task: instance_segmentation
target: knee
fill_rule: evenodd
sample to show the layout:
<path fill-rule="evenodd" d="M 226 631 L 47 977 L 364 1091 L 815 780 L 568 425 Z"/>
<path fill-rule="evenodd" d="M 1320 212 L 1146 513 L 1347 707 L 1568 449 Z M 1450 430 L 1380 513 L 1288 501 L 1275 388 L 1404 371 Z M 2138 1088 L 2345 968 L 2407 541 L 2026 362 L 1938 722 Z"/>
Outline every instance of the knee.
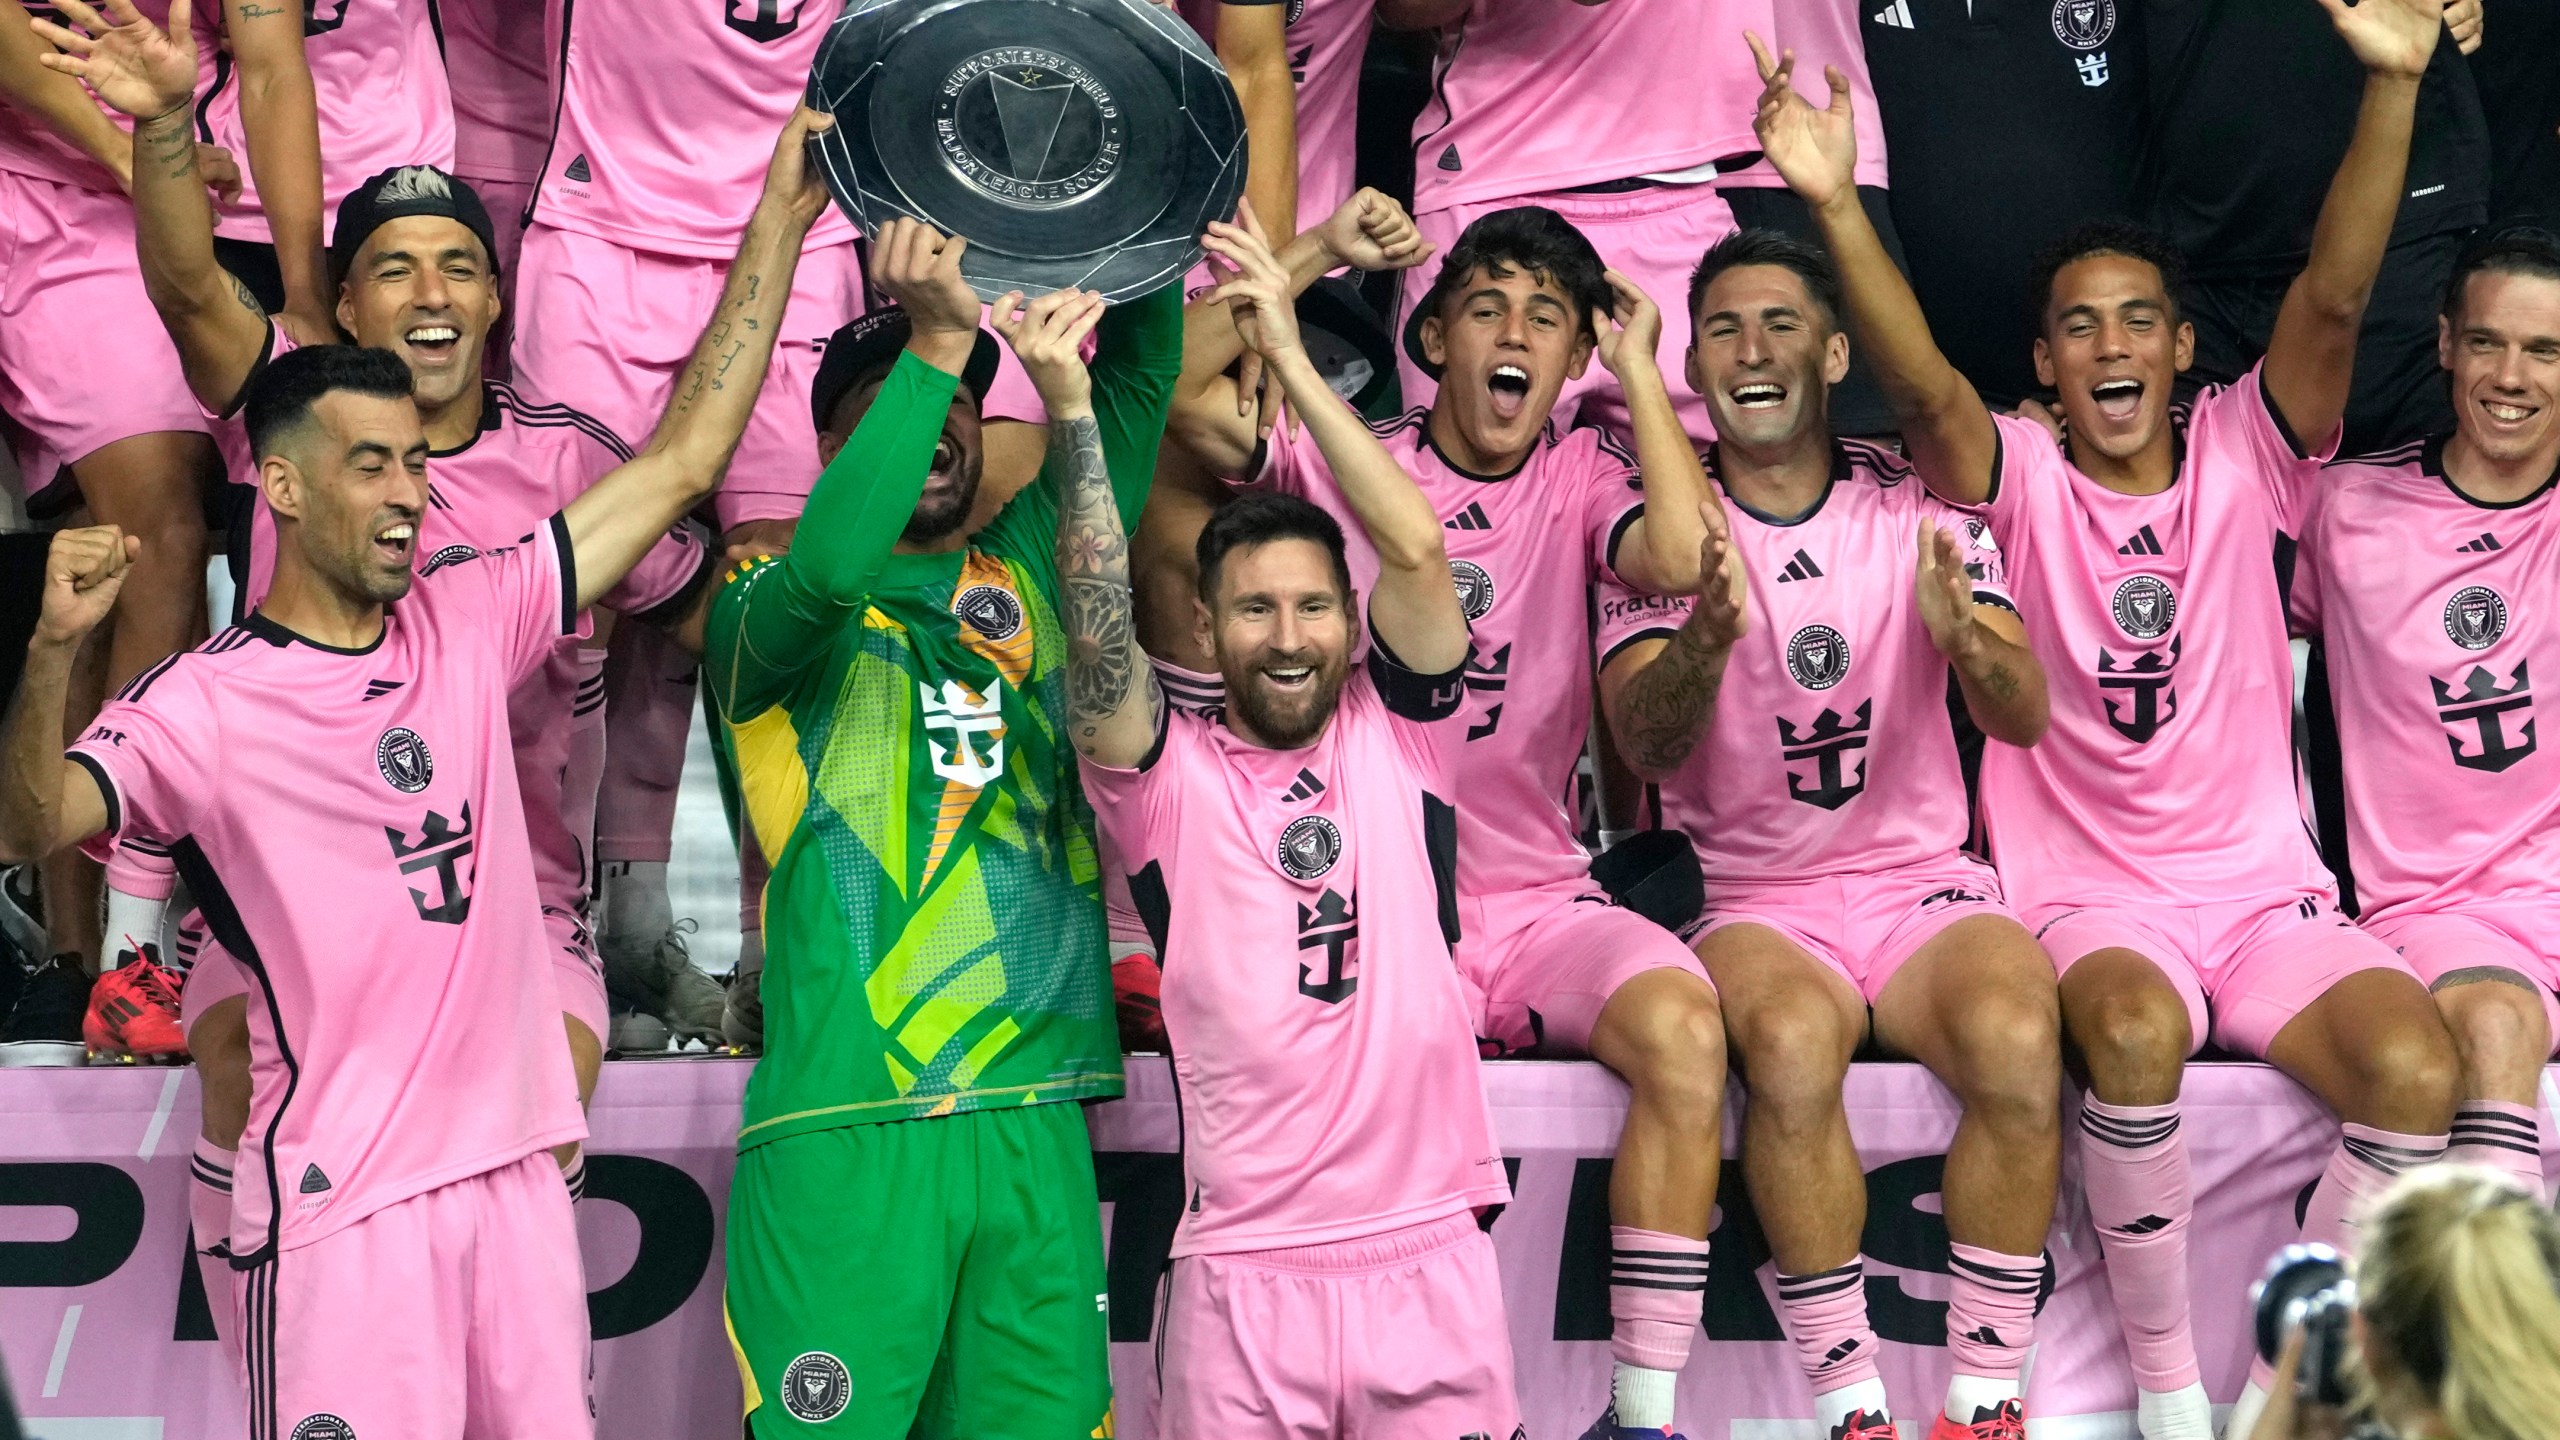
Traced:
<path fill-rule="evenodd" d="M 2193 1041 L 2192 1023 L 2182 999 L 2168 987 L 2123 988 L 2092 996 L 2073 1006 L 2068 1018 L 2071 1036 L 2103 1091 L 2110 1080 L 2155 1085 L 2165 1078 L 2172 1086 Z"/>
<path fill-rule="evenodd" d="M 1712 990 L 1701 983 L 1666 990 L 1617 1025 L 1615 1052 L 1622 1060 L 1619 1072 L 1641 1099 L 1666 1102 L 1681 1108 L 1707 1107 L 1708 1114 L 1721 1103 L 1726 1077 L 1725 1024 Z"/>
<path fill-rule="evenodd" d="M 2459 1098 L 2461 1063 L 2452 1038 L 2431 1011 L 2409 1023 L 2394 1025 L 2374 1036 L 2349 1058 L 2376 1124 L 2413 1133 L 2431 1133 L 2445 1129 Z"/>
<path fill-rule="evenodd" d="M 1752 1103 L 1765 1111 L 1771 1108 L 1785 1111 L 1836 1106 L 1856 1037 L 1842 1035 L 1841 1015 L 1817 995 L 1755 1005 L 1747 1021 L 1737 1026 L 1733 1037 Z"/>
<path fill-rule="evenodd" d="M 1996 1113 L 2013 1125 L 2059 1128 L 2061 1027 L 2058 1008 L 2050 993 L 2003 993 L 1978 997 L 1954 1028 L 1953 1038 L 1963 1072 L 1955 1085 L 1968 1109 Z"/>
<path fill-rule="evenodd" d="M 2454 987 L 2437 993 L 2437 1004 L 2465 1070 L 2474 1075 L 2531 1071 L 2549 1059 L 2553 1038 L 2540 995 L 2519 985 L 2500 981 L 2483 981 Z"/>

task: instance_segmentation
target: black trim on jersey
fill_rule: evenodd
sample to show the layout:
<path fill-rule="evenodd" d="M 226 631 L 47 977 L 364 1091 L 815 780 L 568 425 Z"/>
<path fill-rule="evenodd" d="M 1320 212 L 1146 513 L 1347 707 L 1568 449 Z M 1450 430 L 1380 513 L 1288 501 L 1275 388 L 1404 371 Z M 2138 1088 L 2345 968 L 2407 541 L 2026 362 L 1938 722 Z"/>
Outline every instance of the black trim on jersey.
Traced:
<path fill-rule="evenodd" d="M 1612 525 L 1604 545 L 1604 552 L 1609 568 L 1616 571 L 1619 550 L 1626 534 L 1633 526 L 1644 518 L 1644 507 L 1639 503 L 1622 514 Z"/>
<path fill-rule="evenodd" d="M 2312 800 L 2315 842 L 2323 861 L 2336 880 L 2339 911 L 2352 918 L 2360 913 L 2345 806 L 2342 747 L 2324 643 L 2314 638 L 2310 644 L 2304 685 L 2301 747 L 2303 776 Z"/>
<path fill-rule="evenodd" d="M 252 1270 L 275 1259 L 285 1207 L 284 1190 L 278 1175 L 272 1137 L 283 1130 L 301 1078 L 299 1065 L 267 968 L 226 887 L 196 839 L 192 836 L 180 838 L 171 851 L 179 875 L 187 884 L 209 931 L 252 977 L 268 1011 L 276 1050 L 286 1072 L 284 1090 L 265 1132 L 269 1139 L 261 1159 L 271 1208 L 265 1239 L 247 1255 L 234 1254 L 230 1262 L 235 1270 Z"/>
<path fill-rule="evenodd" d="M 1154 734 L 1149 748 L 1133 768 L 1138 773 L 1148 772 L 1161 759 L 1169 733 L 1172 708 L 1158 692 L 1156 696 Z M 1159 937 L 1158 946 L 1161 955 L 1162 941 Z"/>
<path fill-rule="evenodd" d="M 212 81 L 195 106 L 195 126 L 198 142 L 208 144 L 215 143 L 210 124 L 210 112 L 218 96 L 228 88 L 236 72 L 236 63 L 232 54 L 226 49 L 215 54 Z M 219 0 L 207 0 L 207 3 L 218 5 Z"/>
<path fill-rule="evenodd" d="M 274 1260 L 272 1256 L 240 1280 L 244 1309 L 243 1362 L 247 1372 L 248 1440 L 276 1440 L 273 1352 L 274 1348 Z"/>
<path fill-rule="evenodd" d="M 1715 461 L 1716 450 L 1711 446 L 1701 456 L 1706 472 L 1720 493 L 1736 507 L 1754 519 L 1773 528 L 1794 528 L 1808 523 L 1820 513 L 1839 484 L 1851 476 L 1852 463 L 1846 449 L 1835 439 L 1831 447 L 1831 465 L 1822 490 L 1806 508 L 1791 517 L 1782 517 L 1751 505 L 1734 496 L 1725 484 Z"/>
<path fill-rule="evenodd" d="M 1457 887 L 1457 814 L 1454 805 L 1426 791 L 1421 795 L 1425 846 L 1435 885 L 1438 920 L 1445 942 L 1454 956 L 1461 940 L 1461 924 Z"/>
<path fill-rule="evenodd" d="M 566 74 L 570 43 L 574 28 L 574 0 L 559 0 L 560 38 L 552 76 L 554 87 L 554 111 L 542 161 L 519 218 L 519 227 L 530 224 L 556 152 L 562 118 L 565 112 Z"/>
<path fill-rule="evenodd" d="M 1987 605 L 2007 611 L 2023 620 L 2022 613 L 2007 595 L 1987 590 L 1976 589 L 1972 593 L 1972 601 L 1978 605 Z"/>
<path fill-rule="evenodd" d="M 2005 462 L 2005 435 L 1995 423 L 1993 427 L 1994 446 L 1990 465 L 1988 486 L 1981 505 L 1987 507 L 1997 500 L 2000 491 Z"/>
<path fill-rule="evenodd" d="M 674 624 L 684 616 L 718 570 L 720 558 L 705 545 L 695 571 L 678 590 L 663 601 L 644 610 L 629 613 L 628 618 L 663 628 Z"/>
<path fill-rule="evenodd" d="M 466 452 L 476 444 L 480 437 L 500 429 L 504 420 L 502 409 L 494 393 L 495 383 L 484 380 L 482 385 L 481 411 L 475 431 L 458 446 L 442 450 L 430 449 L 427 458 L 431 460 L 448 459 Z"/>
<path fill-rule="evenodd" d="M 1464 658 L 1458 665 L 1433 676 L 1415 672 L 1397 657 L 1372 625 L 1366 667 L 1373 684 L 1389 711 L 1406 720 L 1425 723 L 1444 720 L 1458 713 L 1465 703 Z"/>
<path fill-rule="evenodd" d="M 575 553 L 564 512 L 553 512 L 548 521 L 557 556 L 562 588 L 561 600 L 562 606 L 559 634 L 565 636 L 574 634 L 578 631 L 580 611 Z"/>
<path fill-rule="evenodd" d="M 1637 643 L 1650 640 L 1669 641 L 1677 637 L 1678 626 L 1648 628 L 1621 638 L 1599 657 L 1597 668 L 1603 670 L 1618 656 Z"/>
<path fill-rule="evenodd" d="M 1559 439 L 1551 416 L 1542 426 L 1532 444 L 1524 453 L 1520 461 L 1507 471 L 1489 474 L 1471 471 L 1456 463 L 1438 444 L 1426 425 L 1424 431 L 1424 445 L 1453 473 L 1463 478 L 1481 483 L 1500 483 L 1517 477 L 1541 452 L 1557 444 Z"/>
<path fill-rule="evenodd" d="M 518 423 L 531 428 L 576 428 L 627 463 L 636 454 L 626 441 L 601 420 L 565 404 L 538 404 L 527 401 L 511 386 L 498 382 L 485 382 Z"/>
<path fill-rule="evenodd" d="M 180 655 L 174 653 L 133 676 L 114 699 L 119 702 L 129 702 L 138 701 L 153 683 L 175 665 Z"/>
<path fill-rule="evenodd" d="M 1432 105 L 1440 106 L 1443 119 L 1429 131 L 1416 135 L 1412 146 L 1417 172 L 1423 163 L 1422 157 L 1427 146 L 1454 123 L 1455 115 L 1446 92 L 1446 77 L 1455 67 L 1467 38 L 1463 17 L 1451 30 L 1445 51 L 1434 63 L 1430 93 L 1424 107 L 1425 114 Z"/>
<path fill-rule="evenodd" d="M 2440 481 L 2456 497 L 2472 508 L 2499 511 L 2516 509 L 2533 503 L 2560 486 L 2560 463 L 2555 463 L 2552 474 L 2527 495 L 2504 502 L 2482 500 L 2463 491 L 2443 468 L 2443 453 L 2449 434 L 2434 434 L 2425 439 L 2417 459 L 2424 472 Z"/>
<path fill-rule="evenodd" d="M 118 791 L 109 773 L 100 761 L 85 753 L 75 750 L 66 752 L 65 758 L 88 771 L 96 783 L 105 804 L 106 819 L 102 834 L 115 835 L 122 829 L 124 808 Z"/>
<path fill-rule="evenodd" d="M 265 319 L 266 330 L 259 354 L 244 376 L 238 388 L 216 418 L 228 421 L 240 414 L 245 402 L 247 390 L 273 358 L 277 330 L 272 316 Z M 252 456 L 251 461 L 254 466 L 258 457 Z"/>
<path fill-rule="evenodd" d="M 329 654 L 345 656 L 362 656 L 372 654 L 381 647 L 389 629 L 389 609 L 385 607 L 381 628 L 374 641 L 360 648 L 337 647 L 313 640 L 272 619 L 261 610 L 253 610 L 236 629 L 281 648 L 298 644 Z"/>
<path fill-rule="evenodd" d="M 439 0 L 427 0 L 426 9 L 440 60 L 445 57 L 447 49 L 447 40 L 441 15 Z"/>
<path fill-rule="evenodd" d="M 2265 410 L 2297 459 L 2310 459 L 2310 451 L 2295 434 L 2289 421 L 2268 390 L 2265 372 L 2261 367 L 2258 376 L 2259 399 Z M 2179 433 L 2183 438 L 2183 426 Z"/>
<path fill-rule="evenodd" d="M 1156 951 L 1160 970 L 1167 949 L 1170 920 L 1170 897 L 1161 862 L 1155 861 L 1127 875 L 1133 908 L 1139 916 Z"/>

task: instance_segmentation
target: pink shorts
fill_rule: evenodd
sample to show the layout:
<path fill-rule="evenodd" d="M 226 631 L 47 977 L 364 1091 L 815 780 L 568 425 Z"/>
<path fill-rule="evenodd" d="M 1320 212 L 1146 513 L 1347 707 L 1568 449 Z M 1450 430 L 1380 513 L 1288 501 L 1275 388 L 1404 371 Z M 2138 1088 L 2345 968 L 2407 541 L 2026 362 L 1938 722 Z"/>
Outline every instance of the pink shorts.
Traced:
<path fill-rule="evenodd" d="M 1840 976 L 1872 1007 L 1896 973 L 1924 946 L 1954 923 L 1980 914 L 2020 922 L 2003 900 L 1996 872 L 1970 857 L 1958 854 L 1881 873 L 1776 884 L 1712 886 L 1705 915 L 1686 933 L 1694 943 L 1729 925 L 1752 924 L 1772 930 Z"/>
<path fill-rule="evenodd" d="M 2431 992 L 2451 983 L 2502 977 L 2470 972 L 2505 971 L 2538 992 L 2554 1036 L 2560 1036 L 2560 1000 L 2555 1000 L 2555 987 L 2560 987 L 2560 902 L 2541 900 L 2464 902 L 2407 910 L 2364 922 L 2368 932 L 2395 949 Z"/>
<path fill-rule="evenodd" d="M 534 187 L 532 182 L 464 175 L 464 179 L 483 200 L 493 228 L 503 309 L 484 356 L 484 370 L 491 379 L 512 380 L 511 345 L 515 325 L 516 281 L 524 225 L 523 217 Z M 639 437 L 625 437 L 636 444 Z"/>
<path fill-rule="evenodd" d="M 1183 1257 L 1173 1262 L 1164 1324 L 1157 1434 L 1225 1440 L 1458 1440 L 1469 1435 L 1509 1440 L 1521 1424 L 1501 1285 L 1493 1244 L 1469 1213 L 1371 1238 L 1281 1250 Z"/>
<path fill-rule="evenodd" d="M 282 1252 L 238 1275 L 233 1290 L 249 1379 L 249 1435 L 255 1440 L 382 1440 L 386 1437 L 591 1437 L 588 1318 L 580 1252 L 569 1193 L 550 1153 L 538 1152 L 489 1172 L 439 1187 L 384 1208 L 318 1241 Z"/>
<path fill-rule="evenodd" d="M 2378 969 L 2414 974 L 2406 960 L 2338 911 L 2331 897 L 2319 894 L 2286 895 L 2192 906 L 2105 907 L 2041 906 L 2025 916 L 2061 973 L 2096 951 L 2118 947 L 2144 956 L 2165 974 L 2184 1000 L 2191 1019 L 2191 1046 L 2200 1046 L 2208 1036 L 2227 1049 L 2263 1060 L 2279 1030 L 2349 974 Z"/>
<path fill-rule="evenodd" d="M 1462 936 L 1457 958 L 1462 978 L 1478 998 L 1478 1035 L 1490 1054 L 1516 1054 L 1535 1049 L 1552 1054 L 1587 1054 L 1593 1029 L 1607 1000 L 1636 975 L 1662 968 L 1681 969 L 1712 986 L 1701 963 L 1677 935 L 1576 885 L 1459 898 Z"/>
<path fill-rule="evenodd" d="M 1449 253 L 1468 224 L 1495 211 L 1531 204 L 1554 210 L 1584 233 L 1609 267 L 1625 274 L 1657 304 L 1663 315 L 1658 360 L 1683 426 L 1701 445 L 1713 440 L 1712 423 L 1704 400 L 1691 391 L 1682 375 L 1693 328 L 1686 299 L 1690 277 L 1704 251 L 1738 227 L 1732 212 L 1712 184 L 1666 185 L 1613 194 L 1556 192 L 1462 205 L 1416 215 L 1417 230 L 1438 248 L 1421 273 L 1408 280 L 1396 343 L 1405 405 L 1429 405 L 1437 384 L 1418 367 L 1419 340 L 1412 309 L 1428 290 L 1441 258 Z M 1595 354 L 1581 378 L 1568 380 L 1555 407 L 1558 423 L 1599 424 L 1632 444 L 1632 429 L 1622 392 Z"/>
<path fill-rule="evenodd" d="M 208 433 L 207 422 L 188 388 L 173 344 L 148 298 L 138 268 L 133 211 L 127 198 L 0 170 L 0 409 L 16 422 L 18 462 L 30 495 L 49 485 L 60 464 L 75 464 L 115 441 L 160 432 Z"/>
<path fill-rule="evenodd" d="M 727 262 L 644 252 L 578 232 L 537 224 L 527 227 L 521 243 L 512 361 L 518 385 L 538 400 L 569 405 L 602 420 L 636 448 L 654 429 L 677 377 L 714 312 L 727 275 Z M 722 530 L 753 520 L 797 519 L 820 468 L 808 397 L 826 338 L 863 309 L 858 247 L 849 243 L 804 252 L 762 393 L 713 505 Z"/>

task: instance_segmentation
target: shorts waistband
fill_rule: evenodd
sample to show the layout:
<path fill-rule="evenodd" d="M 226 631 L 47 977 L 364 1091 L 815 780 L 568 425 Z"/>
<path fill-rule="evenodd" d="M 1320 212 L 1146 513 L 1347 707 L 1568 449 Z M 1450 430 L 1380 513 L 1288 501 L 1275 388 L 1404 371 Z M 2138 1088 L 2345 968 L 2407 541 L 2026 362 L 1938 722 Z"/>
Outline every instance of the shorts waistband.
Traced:
<path fill-rule="evenodd" d="M 1610 192 L 1560 190 L 1522 197 L 1509 203 L 1516 205 L 1537 205 L 1550 209 L 1570 220 L 1603 220 L 1635 218 L 1676 212 L 1702 204 L 1722 206 L 1724 202 L 1711 181 L 1690 183 L 1650 182 L 1644 188 Z"/>
<path fill-rule="evenodd" d="M 1387 1269 L 1451 1249 L 1482 1233 L 1474 1214 L 1470 1211 L 1360 1239 L 1259 1251 L 1229 1253 L 1202 1257 L 1225 1263 L 1302 1274 L 1351 1274 Z"/>

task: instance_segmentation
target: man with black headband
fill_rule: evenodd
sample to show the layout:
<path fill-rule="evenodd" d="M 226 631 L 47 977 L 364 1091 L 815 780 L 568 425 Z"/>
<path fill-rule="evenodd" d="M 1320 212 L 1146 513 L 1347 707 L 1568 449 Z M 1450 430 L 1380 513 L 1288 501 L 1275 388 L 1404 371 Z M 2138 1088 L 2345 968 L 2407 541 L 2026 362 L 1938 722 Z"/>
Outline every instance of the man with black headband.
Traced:
<path fill-rule="evenodd" d="M 482 375 L 483 347 L 500 310 L 490 215 L 469 185 L 430 165 L 408 165 L 373 175 L 340 203 L 329 260 L 337 285 L 335 320 L 358 344 L 392 351 L 407 365 L 426 440 L 431 498 L 414 550 L 420 571 L 431 569 L 448 548 L 509 543 L 632 455 L 630 446 L 597 421 L 567 407 L 534 405 Z M 250 381 L 293 342 L 215 261 L 212 213 L 195 170 L 187 113 L 196 75 L 193 40 L 116 3 L 94 24 L 80 74 L 108 104 L 137 118 L 134 197 L 144 282 L 178 349 L 188 382 L 209 417 L 233 423 Z M 592 1092 L 607 1026 L 603 977 L 586 924 L 590 869 L 586 849 L 602 762 L 601 655 L 566 641 L 515 693 L 510 718 L 551 956 L 582 1099 Z M 229 1229 L 229 1181 L 250 1100 L 247 975 L 211 941 L 184 977 L 185 1030 L 204 1082 L 204 1118 L 191 1192 L 197 1242 L 212 1251 Z M 703 542 L 682 528 L 669 533 L 603 602 L 625 615 L 671 625 L 694 613 L 712 568 Z M 118 969 L 92 1002 L 101 1013 L 117 996 L 165 1007 L 176 978 L 139 963 Z M 275 518 L 259 507 L 240 598 L 244 613 L 264 596 L 274 567 Z M 255 481 L 240 424 L 216 424 L 236 481 Z M 213 1266 L 214 1314 L 226 1317 L 227 1272 Z M 575 1145 L 562 1148 L 573 1186 L 583 1176 Z"/>

